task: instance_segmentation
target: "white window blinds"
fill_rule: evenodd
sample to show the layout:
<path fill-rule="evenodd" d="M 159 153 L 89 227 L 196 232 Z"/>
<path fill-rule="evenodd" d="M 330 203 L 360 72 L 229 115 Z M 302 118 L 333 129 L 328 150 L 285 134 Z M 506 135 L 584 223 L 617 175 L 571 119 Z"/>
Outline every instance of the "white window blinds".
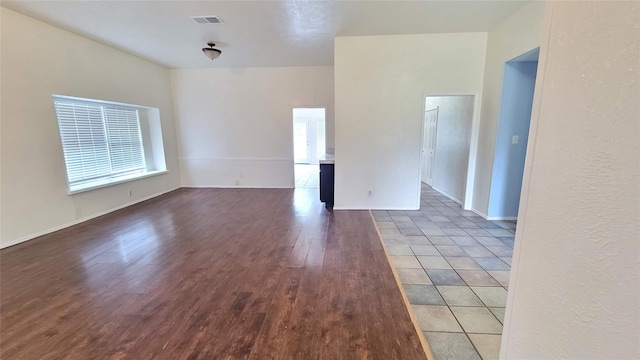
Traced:
<path fill-rule="evenodd" d="M 67 171 L 69 186 L 90 182 L 102 179 L 109 179 L 145 170 L 145 165 L 138 113 L 137 109 L 121 107 L 110 105 L 58 98 L 54 98 L 54 101 Z"/>
<path fill-rule="evenodd" d="M 134 109 L 126 109 L 110 107 L 105 107 L 104 109 L 106 128 L 112 171 L 113 174 L 119 174 L 142 170 L 145 169 L 143 149 L 139 124 L 138 111 Z"/>

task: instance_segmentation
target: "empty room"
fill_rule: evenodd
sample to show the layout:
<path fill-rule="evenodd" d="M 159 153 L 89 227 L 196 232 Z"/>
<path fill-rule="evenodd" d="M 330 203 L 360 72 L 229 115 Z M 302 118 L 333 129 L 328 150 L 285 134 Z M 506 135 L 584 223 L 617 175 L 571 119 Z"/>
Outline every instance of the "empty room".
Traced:
<path fill-rule="evenodd" d="M 0 2 L 0 359 L 638 359 L 640 355 L 640 5 L 637 1 L 47 1 L 8 1 Z"/>

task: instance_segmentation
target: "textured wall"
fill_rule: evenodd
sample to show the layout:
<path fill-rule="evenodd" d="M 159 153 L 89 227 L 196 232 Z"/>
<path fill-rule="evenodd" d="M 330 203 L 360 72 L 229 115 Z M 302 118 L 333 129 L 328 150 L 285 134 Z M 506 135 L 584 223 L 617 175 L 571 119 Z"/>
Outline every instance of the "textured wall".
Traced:
<path fill-rule="evenodd" d="M 546 39 L 541 48 L 539 76 L 541 86 L 536 89 L 523 191 L 503 337 L 501 359 L 640 359 L 640 25 L 640 2 L 563 2 L 552 3 Z"/>
<path fill-rule="evenodd" d="M 488 34 L 487 51 L 484 74 L 483 92 L 478 140 L 476 171 L 475 172 L 472 208 L 481 213 L 487 214 L 489 201 L 495 148 L 502 94 L 503 75 L 505 62 L 525 53 L 539 46 L 541 41 L 542 21 L 545 3 L 541 1 L 533 1 L 504 21 L 490 30 Z"/>

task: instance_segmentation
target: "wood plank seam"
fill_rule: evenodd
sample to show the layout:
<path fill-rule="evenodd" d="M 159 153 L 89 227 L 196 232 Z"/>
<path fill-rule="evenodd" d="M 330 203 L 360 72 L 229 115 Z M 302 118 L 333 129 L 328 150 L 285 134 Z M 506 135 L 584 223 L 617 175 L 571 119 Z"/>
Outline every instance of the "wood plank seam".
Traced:
<path fill-rule="evenodd" d="M 427 359 L 424 347 L 397 290 L 397 283 L 381 245 L 375 225 L 365 211 L 327 212 L 314 190 L 180 189 L 173 192 L 10 248 L 0 250 L 0 313 L 2 358 L 33 359 L 74 357 L 78 359 L 117 358 L 225 359 L 229 358 L 268 359 Z"/>

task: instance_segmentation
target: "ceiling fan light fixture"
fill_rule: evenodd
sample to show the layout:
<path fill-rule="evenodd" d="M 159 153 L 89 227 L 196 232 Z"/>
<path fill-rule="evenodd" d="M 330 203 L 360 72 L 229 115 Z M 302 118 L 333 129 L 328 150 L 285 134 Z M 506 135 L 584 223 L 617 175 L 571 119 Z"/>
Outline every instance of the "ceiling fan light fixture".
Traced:
<path fill-rule="evenodd" d="M 210 43 L 206 44 L 210 47 L 208 48 L 202 48 L 203 53 L 210 59 L 213 60 L 217 59 L 221 54 L 222 52 L 221 50 L 214 48 L 215 44 L 210 42 Z"/>

